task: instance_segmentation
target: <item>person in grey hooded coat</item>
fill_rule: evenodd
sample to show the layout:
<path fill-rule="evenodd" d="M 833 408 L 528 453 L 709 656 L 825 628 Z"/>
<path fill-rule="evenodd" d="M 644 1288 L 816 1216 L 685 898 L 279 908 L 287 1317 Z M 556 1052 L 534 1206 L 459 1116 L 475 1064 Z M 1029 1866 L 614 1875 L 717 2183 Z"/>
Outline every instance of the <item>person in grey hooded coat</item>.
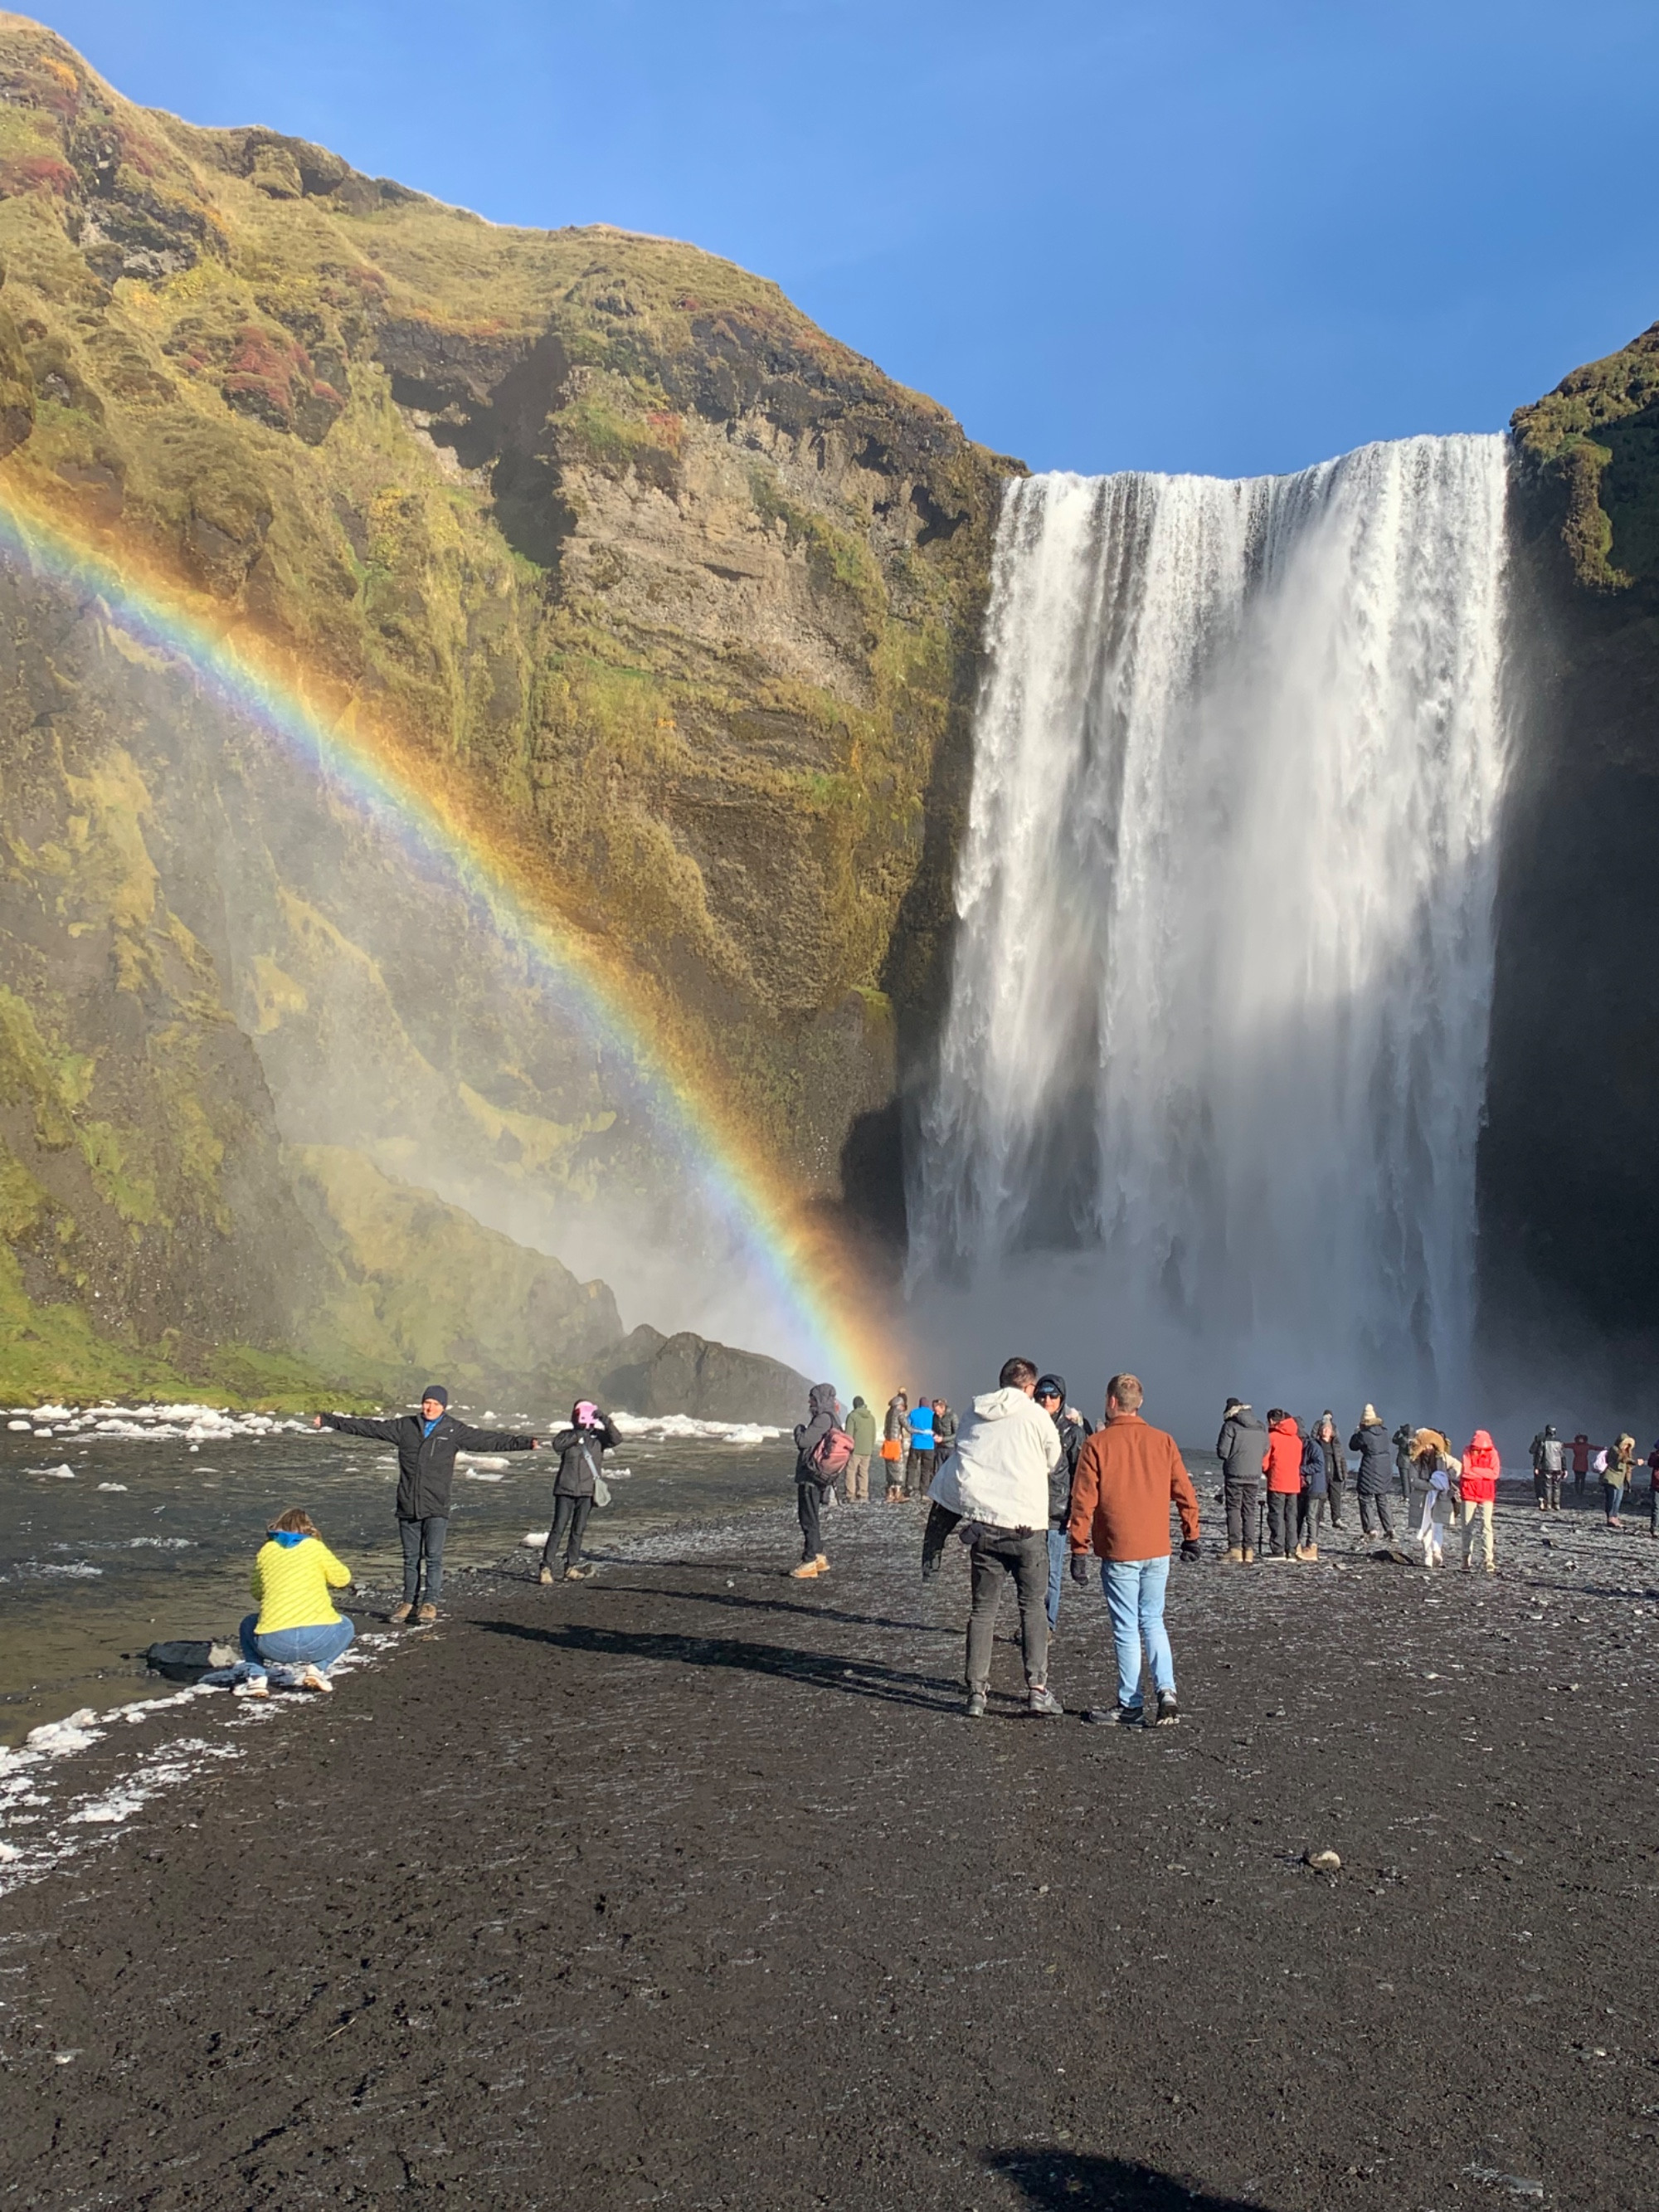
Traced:
<path fill-rule="evenodd" d="M 828 1571 L 830 1565 L 822 1547 L 821 1511 L 827 1487 L 812 1456 L 820 1443 L 839 1424 L 836 1394 L 833 1384 L 823 1383 L 811 1387 L 807 1422 L 796 1425 L 793 1433 L 797 1452 L 795 1475 L 798 1500 L 798 1516 L 803 1537 L 802 1560 L 791 1573 L 795 1579 L 811 1579 Z"/>
<path fill-rule="evenodd" d="M 1265 1426 L 1247 1402 L 1228 1398 L 1216 1449 L 1221 1462 L 1227 1527 L 1227 1559 L 1235 1564 L 1255 1560 L 1262 1463 L 1267 1441 Z"/>

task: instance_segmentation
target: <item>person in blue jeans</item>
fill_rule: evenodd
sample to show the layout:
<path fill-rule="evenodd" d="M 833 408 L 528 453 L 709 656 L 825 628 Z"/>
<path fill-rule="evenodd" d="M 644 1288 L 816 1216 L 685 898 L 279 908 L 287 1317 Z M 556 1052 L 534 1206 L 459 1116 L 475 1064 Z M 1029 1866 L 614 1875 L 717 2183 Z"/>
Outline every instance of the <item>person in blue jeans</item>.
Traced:
<path fill-rule="evenodd" d="M 1047 1412 L 1059 1431 L 1063 1455 L 1060 1465 L 1051 1473 L 1049 1490 L 1050 1518 L 1048 1535 L 1048 1580 L 1045 1609 L 1052 1633 L 1057 1626 L 1067 1547 L 1066 1527 L 1069 1517 L 1071 1487 L 1083 1443 L 1091 1431 L 1091 1425 L 1066 1407 L 1066 1385 L 1063 1376 L 1050 1373 L 1040 1377 L 1035 1393 L 1036 1402 Z"/>
<path fill-rule="evenodd" d="M 1179 1719 L 1174 1662 L 1163 1614 L 1170 1557 L 1170 1504 L 1180 1513 L 1182 1559 L 1196 1560 L 1200 1553 L 1199 1503 L 1174 1439 L 1142 1419 L 1143 1386 L 1133 1374 L 1119 1374 L 1109 1384 L 1105 1424 L 1083 1444 L 1073 1486 L 1069 1530 L 1073 1580 L 1087 1585 L 1089 1553 L 1099 1559 L 1102 1585 L 1112 1624 L 1118 1678 L 1115 1710 L 1085 1711 L 1084 1720 L 1144 1724 L 1143 1666 L 1151 1668 L 1157 1702 L 1155 1725 L 1170 1725 Z"/>
<path fill-rule="evenodd" d="M 280 1685 L 325 1692 L 331 1688 L 327 1672 L 355 1638 L 354 1622 L 336 1612 L 331 1593 L 350 1586 L 351 1571 L 331 1553 L 307 1514 L 295 1507 L 271 1523 L 251 1573 L 251 1590 L 258 1609 L 241 1620 L 239 1638 L 243 1661 L 239 1687 L 244 1695 L 264 1696 L 272 1674 Z"/>

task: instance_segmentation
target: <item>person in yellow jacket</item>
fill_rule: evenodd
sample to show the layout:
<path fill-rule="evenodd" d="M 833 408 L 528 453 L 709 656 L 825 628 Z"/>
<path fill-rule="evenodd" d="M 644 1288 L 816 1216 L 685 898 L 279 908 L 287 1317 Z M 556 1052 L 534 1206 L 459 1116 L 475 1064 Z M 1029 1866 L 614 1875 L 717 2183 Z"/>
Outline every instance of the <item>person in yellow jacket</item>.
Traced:
<path fill-rule="evenodd" d="M 272 1523 L 251 1572 L 251 1590 L 259 1610 L 241 1620 L 239 1638 L 244 1662 L 240 1692 L 247 1696 L 267 1696 L 271 1677 L 281 1686 L 329 1692 L 328 1670 L 355 1638 L 355 1623 L 336 1612 L 330 1592 L 350 1587 L 352 1573 L 328 1548 L 307 1512 L 291 1508 Z"/>

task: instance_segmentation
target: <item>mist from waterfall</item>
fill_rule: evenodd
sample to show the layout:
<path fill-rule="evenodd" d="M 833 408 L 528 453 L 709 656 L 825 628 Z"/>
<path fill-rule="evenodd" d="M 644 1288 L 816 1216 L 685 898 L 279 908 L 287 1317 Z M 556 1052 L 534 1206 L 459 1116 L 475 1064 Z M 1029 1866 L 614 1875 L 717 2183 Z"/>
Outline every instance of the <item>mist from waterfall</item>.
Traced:
<path fill-rule="evenodd" d="M 1500 437 L 1462 436 L 1374 446 L 1293 477 L 1241 482 L 1146 475 L 1038 477 L 1009 487 L 992 586 L 951 1000 L 911 1179 L 913 1287 L 951 1285 L 987 1349 L 1045 1319 L 1053 1358 L 1155 1369 L 1203 1405 L 1226 1389 L 1310 1407 L 1389 1397 L 1418 1416 L 1464 1393 L 1474 1317 L 1475 1177 L 1492 987 L 1497 820 L 1507 759 L 1501 687 L 1507 448 Z"/>

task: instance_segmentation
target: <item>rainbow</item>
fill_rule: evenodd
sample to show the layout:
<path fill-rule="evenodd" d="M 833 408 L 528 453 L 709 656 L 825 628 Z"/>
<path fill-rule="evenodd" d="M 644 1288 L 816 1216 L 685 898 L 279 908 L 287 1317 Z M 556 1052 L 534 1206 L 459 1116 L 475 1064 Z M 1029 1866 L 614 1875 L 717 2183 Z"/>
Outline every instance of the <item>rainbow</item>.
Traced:
<path fill-rule="evenodd" d="M 632 1074 L 631 1090 L 665 1153 L 674 1160 L 777 1304 L 781 1340 L 847 1396 L 861 1386 L 873 1401 L 898 1348 L 860 1316 L 848 1261 L 836 1240 L 797 1204 L 754 1140 L 738 1127 L 685 1053 L 662 1041 L 663 1011 L 599 945 L 582 935 L 538 891 L 534 856 L 440 785 L 436 763 L 383 728 L 367 727 L 352 703 L 324 704 L 288 657 L 255 631 L 233 632 L 234 615 L 166 576 L 138 572 L 131 556 L 40 508 L 14 484 L 0 484 L 0 560 L 40 579 L 95 596 L 103 618 L 143 648 L 182 667 L 198 687 L 243 720 L 258 727 L 418 860 L 446 868 L 465 896 L 477 902 L 585 1037 L 619 1057 Z"/>

